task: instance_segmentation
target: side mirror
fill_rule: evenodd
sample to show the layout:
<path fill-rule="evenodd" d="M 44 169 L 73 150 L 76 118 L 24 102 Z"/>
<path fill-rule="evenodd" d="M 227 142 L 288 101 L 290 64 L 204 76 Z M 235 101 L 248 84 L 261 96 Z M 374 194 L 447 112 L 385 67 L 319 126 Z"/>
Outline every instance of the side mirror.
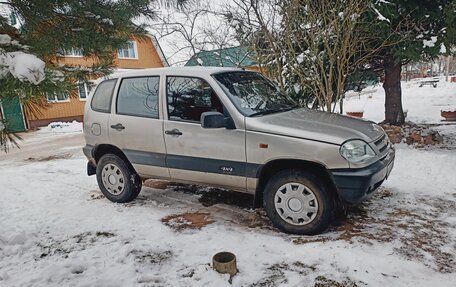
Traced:
<path fill-rule="evenodd" d="M 200 120 L 202 128 L 220 128 L 227 127 L 227 121 L 225 117 L 222 113 L 216 112 L 205 112 L 201 114 Z"/>

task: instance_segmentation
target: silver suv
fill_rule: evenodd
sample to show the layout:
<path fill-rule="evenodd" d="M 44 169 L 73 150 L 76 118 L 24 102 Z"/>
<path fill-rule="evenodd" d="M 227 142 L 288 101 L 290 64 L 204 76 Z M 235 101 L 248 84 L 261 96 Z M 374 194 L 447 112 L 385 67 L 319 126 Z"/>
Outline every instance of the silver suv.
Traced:
<path fill-rule="evenodd" d="M 102 80 L 90 95 L 85 108 L 84 129 L 86 144 L 83 150 L 89 161 L 87 167 L 88 175 L 96 174 L 99 186 L 104 195 L 113 202 L 127 202 L 135 199 L 141 190 L 142 180 L 149 178 L 160 178 L 180 182 L 215 186 L 254 194 L 254 207 L 263 206 L 274 225 L 286 232 L 298 234 L 317 234 L 329 226 L 338 205 L 359 203 L 377 189 L 388 176 L 393 166 L 395 152 L 383 129 L 374 123 L 346 116 L 299 108 L 270 81 L 259 73 L 238 69 L 193 67 L 189 68 L 168 68 L 141 70 L 112 75 Z"/>

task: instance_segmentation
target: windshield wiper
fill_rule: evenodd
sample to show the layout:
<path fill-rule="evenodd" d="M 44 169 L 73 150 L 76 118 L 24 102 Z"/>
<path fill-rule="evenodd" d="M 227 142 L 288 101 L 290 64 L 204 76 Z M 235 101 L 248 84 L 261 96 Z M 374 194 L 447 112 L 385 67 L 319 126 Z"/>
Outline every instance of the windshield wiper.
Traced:
<path fill-rule="evenodd" d="M 289 107 L 285 108 L 277 109 L 266 110 L 253 113 L 254 114 L 249 115 L 249 117 L 253 117 L 257 116 L 270 114 L 274 113 L 283 112 L 289 111 L 297 107 L 295 106 L 291 107 Z"/>

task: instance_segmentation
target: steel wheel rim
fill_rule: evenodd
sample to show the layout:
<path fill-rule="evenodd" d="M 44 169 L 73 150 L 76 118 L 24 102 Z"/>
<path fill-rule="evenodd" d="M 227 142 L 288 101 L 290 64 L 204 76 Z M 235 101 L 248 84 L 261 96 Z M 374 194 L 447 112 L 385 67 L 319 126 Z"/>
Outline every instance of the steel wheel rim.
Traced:
<path fill-rule="evenodd" d="M 109 163 L 104 166 L 103 167 L 101 175 L 103 184 L 106 190 L 111 194 L 116 196 L 120 194 L 124 191 L 125 185 L 125 179 L 124 175 L 121 170 L 117 165 L 110 163 Z"/>
<path fill-rule="evenodd" d="M 274 199 L 274 205 L 276 210 L 280 217 L 288 223 L 293 225 L 302 226 L 311 223 L 317 216 L 319 208 L 317 199 L 313 191 L 306 186 L 300 183 L 286 183 L 277 189 Z"/>

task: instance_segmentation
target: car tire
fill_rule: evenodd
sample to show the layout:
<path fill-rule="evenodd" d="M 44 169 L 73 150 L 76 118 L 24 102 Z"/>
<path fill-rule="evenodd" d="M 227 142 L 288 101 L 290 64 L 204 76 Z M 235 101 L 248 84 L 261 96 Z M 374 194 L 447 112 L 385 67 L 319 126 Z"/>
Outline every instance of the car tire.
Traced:
<path fill-rule="evenodd" d="M 141 178 L 139 176 L 123 159 L 116 155 L 112 154 L 105 154 L 100 159 L 97 164 L 96 174 L 99 187 L 106 198 L 113 202 L 122 203 L 129 202 L 135 199 L 139 194 L 141 190 L 142 184 Z"/>
<path fill-rule="evenodd" d="M 283 232 L 301 235 L 314 235 L 323 232 L 329 225 L 332 219 L 335 208 L 335 201 L 326 184 L 318 177 L 313 174 L 299 170 L 285 170 L 279 172 L 270 178 L 265 187 L 264 194 L 264 205 L 267 215 L 275 226 Z"/>

